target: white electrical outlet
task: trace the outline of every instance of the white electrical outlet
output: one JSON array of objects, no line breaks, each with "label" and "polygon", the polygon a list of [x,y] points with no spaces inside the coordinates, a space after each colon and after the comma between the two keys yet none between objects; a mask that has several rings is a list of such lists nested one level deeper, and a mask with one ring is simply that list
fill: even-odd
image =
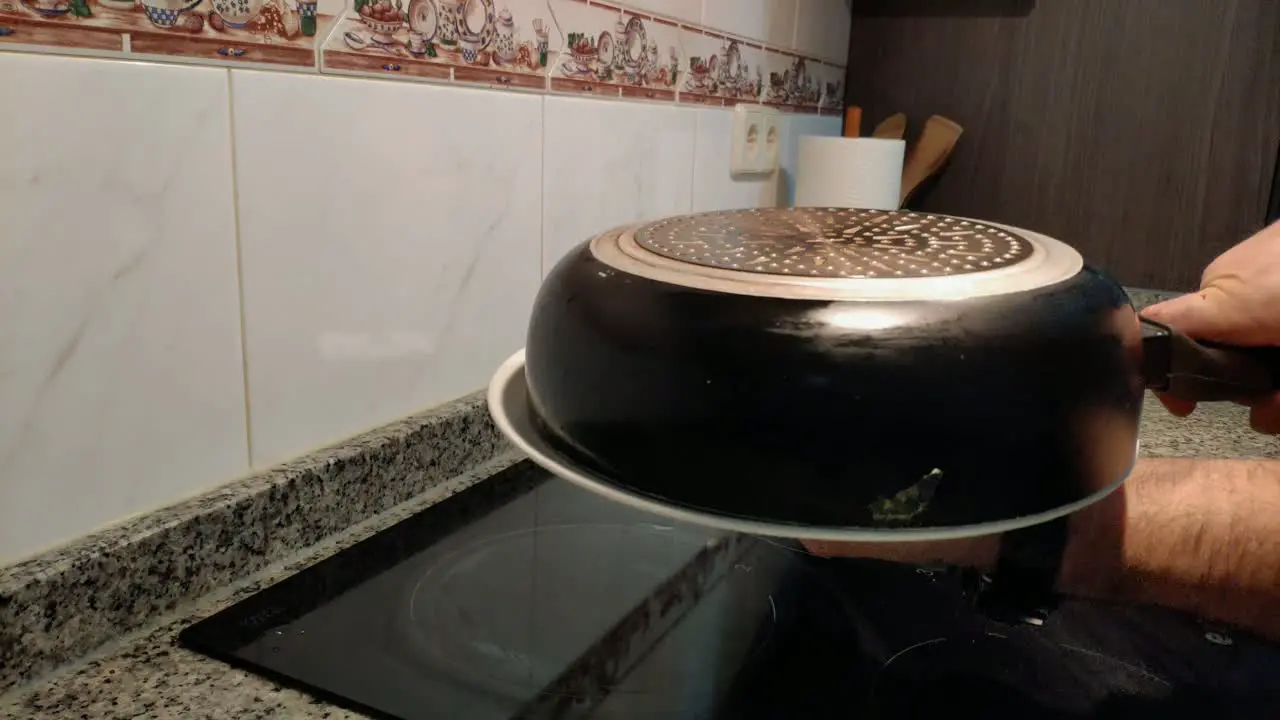
[{"label": "white electrical outlet", "polygon": [[776,170],[778,159],[778,145],[780,141],[779,112],[775,109],[757,105],[738,104],[734,109],[734,118],[731,142],[731,173],[735,175],[744,174],[768,174]]},{"label": "white electrical outlet", "polygon": [[764,108],[762,115],[761,132],[763,141],[759,158],[759,165],[761,172],[770,173],[776,170],[779,164],[780,146],[781,141],[780,112],[773,108]]},{"label": "white electrical outlet", "polygon": [[760,148],[762,139],[762,115],[755,106],[739,105],[734,108],[733,130],[731,136],[731,165],[730,170],[732,174],[750,174],[758,172]]}]

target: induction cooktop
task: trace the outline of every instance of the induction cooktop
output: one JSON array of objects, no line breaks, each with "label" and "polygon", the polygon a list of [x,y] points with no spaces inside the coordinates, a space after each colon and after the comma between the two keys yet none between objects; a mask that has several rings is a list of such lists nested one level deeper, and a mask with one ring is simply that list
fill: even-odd
[{"label": "induction cooktop", "polygon": [[973,611],[957,576],[943,569],[810,556],[798,544],[681,525],[597,497],[522,462],[184,630],[179,640],[190,648],[371,716],[398,720],[554,718],[902,718],[998,712],[1036,718],[1280,717],[1280,647],[1164,611],[1068,601],[1041,627],[999,624]]}]

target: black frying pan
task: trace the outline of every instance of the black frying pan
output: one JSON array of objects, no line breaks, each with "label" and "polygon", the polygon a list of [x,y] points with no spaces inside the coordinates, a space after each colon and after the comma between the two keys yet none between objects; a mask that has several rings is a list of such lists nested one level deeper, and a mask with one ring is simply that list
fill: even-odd
[{"label": "black frying pan", "polygon": [[606,233],[577,247],[546,277],[533,310],[525,357],[526,409],[495,408],[495,415],[525,413],[523,430],[500,418],[503,429],[536,458],[555,455],[558,472],[588,477],[595,488],[719,524],[796,536],[950,536],[1011,528],[1065,514],[1101,497],[1124,481],[1135,459],[1144,389],[1169,390],[1191,400],[1242,400],[1275,392],[1278,366],[1270,352],[1204,346],[1137,316],[1122,288],[1061,242],[1032,232],[960,218],[904,212],[810,209],[772,209],[690,215]]}]

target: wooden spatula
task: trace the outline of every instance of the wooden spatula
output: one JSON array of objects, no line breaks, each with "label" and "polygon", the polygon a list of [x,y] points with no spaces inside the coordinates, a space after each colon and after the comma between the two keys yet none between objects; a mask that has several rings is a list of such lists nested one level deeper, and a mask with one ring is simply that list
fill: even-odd
[{"label": "wooden spatula", "polygon": [[949,119],[935,114],[925,122],[921,135],[905,160],[901,188],[901,206],[905,206],[908,200],[926,179],[938,172],[943,166],[954,148],[963,131],[960,125]]},{"label": "wooden spatula", "polygon": [[903,113],[897,113],[881,121],[875,128],[873,132],[873,137],[885,139],[902,139],[905,134],[907,123],[907,116]]}]

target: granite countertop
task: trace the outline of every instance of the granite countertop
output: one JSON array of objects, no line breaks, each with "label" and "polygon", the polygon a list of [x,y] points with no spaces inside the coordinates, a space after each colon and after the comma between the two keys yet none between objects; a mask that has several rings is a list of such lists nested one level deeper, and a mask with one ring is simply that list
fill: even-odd
[{"label": "granite countertop", "polygon": [[[175,637],[183,628],[421,510],[476,483],[520,459],[488,424],[481,400],[472,397],[466,404],[447,409],[449,419],[431,442],[484,448],[484,452],[456,457],[457,449],[442,454],[454,460],[446,477],[412,486],[419,492],[392,507],[376,508],[367,518],[323,539],[305,541],[305,534],[269,565],[247,566],[240,579],[175,602],[163,612],[141,619],[133,631],[50,673],[32,673],[37,678],[16,686],[0,698],[0,719],[83,718],[90,720],[149,717],[210,718],[360,718],[364,717],[177,646]],[[1245,409],[1229,404],[1203,405],[1191,418],[1179,419],[1168,415],[1155,400],[1148,397],[1141,434],[1141,455],[1152,457],[1280,458],[1280,440],[1250,432]],[[404,423],[391,433],[398,438],[422,435],[416,424]],[[379,461],[365,465],[387,466],[392,474],[408,472],[403,462]],[[375,451],[402,459],[411,444],[388,451],[385,442]],[[1157,296],[1134,290],[1135,305],[1145,305]],[[351,445],[367,449],[373,441],[357,438]],[[0,575],[0,611],[4,610],[4,577]],[[333,467],[331,458],[322,467]],[[426,456],[420,448],[411,452]]]},{"label": "granite countertop", "polygon": [[486,478],[522,458],[509,451],[417,497],[272,566],[245,580],[184,606],[145,629],[114,642],[29,689],[20,689],[9,706],[0,705],[0,719],[81,718],[92,720],[135,718],[227,719],[248,720],[260,718],[368,718],[363,714],[351,712],[178,646],[177,635],[184,628],[406,518]]}]

